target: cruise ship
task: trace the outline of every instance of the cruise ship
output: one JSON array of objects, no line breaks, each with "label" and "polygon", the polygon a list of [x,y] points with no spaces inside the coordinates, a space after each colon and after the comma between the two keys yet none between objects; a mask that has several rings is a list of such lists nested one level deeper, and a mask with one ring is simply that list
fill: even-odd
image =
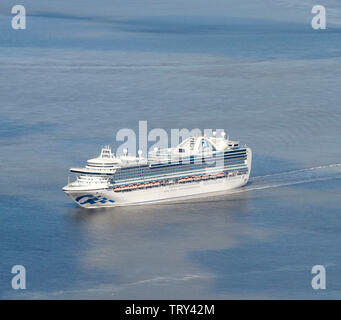
[{"label": "cruise ship", "polygon": [[77,175],[76,180],[67,184],[62,190],[80,206],[86,208],[113,207],[117,206],[138,205],[194,198],[224,193],[232,189],[241,187],[248,182],[251,169],[252,153],[249,147],[240,145],[239,141],[231,141],[223,131],[220,137],[214,132],[210,137],[203,134],[191,136],[180,143],[177,147],[164,149],[155,148],[144,158],[141,151],[138,151],[138,156],[131,156],[125,148],[122,156],[115,156],[108,145],[102,149],[99,157],[88,160],[85,168],[71,168],[69,171]]}]

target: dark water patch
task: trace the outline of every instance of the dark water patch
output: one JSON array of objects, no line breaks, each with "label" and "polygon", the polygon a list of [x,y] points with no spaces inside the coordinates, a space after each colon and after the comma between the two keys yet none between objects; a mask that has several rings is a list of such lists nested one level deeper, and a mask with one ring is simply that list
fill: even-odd
[{"label": "dark water patch", "polygon": [[[1,210],[0,220],[2,230],[0,234],[0,250],[1,254],[0,265],[0,296],[14,299],[23,298],[29,298],[31,294],[42,292],[40,298],[44,298],[44,292],[71,290],[76,287],[84,289],[101,284],[96,271],[90,273],[82,264],[80,252],[88,248],[88,244],[80,239],[82,232],[82,227],[68,219],[63,213],[58,206],[53,206],[50,202],[48,206],[44,206],[42,202],[36,202],[22,196],[0,196]],[[23,292],[14,292],[10,286],[12,276],[11,267],[18,264],[25,266],[27,274],[27,290]],[[103,283],[108,280],[115,282],[115,274],[104,272]]]},{"label": "dark water patch", "polygon": [[8,139],[24,136],[27,136],[33,134],[50,132],[56,129],[56,124],[46,122],[28,123],[22,120],[16,120],[4,117],[0,117],[0,143],[4,142]]},{"label": "dark water patch", "polygon": [[269,59],[300,59],[304,58],[317,59],[336,57],[341,57],[340,28],[329,28],[322,33],[312,30],[310,25],[305,25],[253,19],[204,17],[198,18],[177,16],[164,18],[152,17],[137,19],[111,19],[107,17],[78,16],[56,13],[37,13],[31,20],[31,27],[23,33],[18,33],[8,27],[0,39],[0,46],[5,47],[71,48],[98,50],[123,50],[137,52],[161,52],[215,54],[237,58],[247,58],[256,60]]},{"label": "dark water patch", "polygon": [[[212,293],[239,295],[253,294],[264,295],[275,298],[292,298],[296,299],[309,298],[340,298],[341,284],[339,275],[341,268],[337,263],[340,241],[337,236],[340,220],[334,207],[327,205],[333,202],[341,204],[340,199],[337,194],[331,194],[329,190],[334,190],[336,184],[330,181],[314,183],[315,186],[323,186],[325,192],[320,196],[316,195],[312,205],[309,193],[301,187],[292,187],[286,191],[273,191],[266,196],[271,195],[271,201],[263,202],[262,197],[266,193],[258,192],[258,197],[252,199],[252,214],[243,217],[247,224],[261,225],[277,232],[266,239],[251,243],[244,235],[240,246],[223,250],[199,250],[191,252],[190,256],[193,261],[203,267],[205,271],[214,274],[216,278],[211,289]],[[313,276],[311,272],[312,267],[318,264],[324,265],[327,269],[329,290],[321,291],[316,291],[311,288],[311,280]],[[268,220],[270,224],[263,223]]]},{"label": "dark water patch", "polygon": [[259,154],[256,150],[253,154],[253,159],[252,164],[251,175],[252,177],[257,176],[262,176],[260,175],[279,173],[297,169],[298,166],[296,162],[292,160],[283,159],[273,156]]}]

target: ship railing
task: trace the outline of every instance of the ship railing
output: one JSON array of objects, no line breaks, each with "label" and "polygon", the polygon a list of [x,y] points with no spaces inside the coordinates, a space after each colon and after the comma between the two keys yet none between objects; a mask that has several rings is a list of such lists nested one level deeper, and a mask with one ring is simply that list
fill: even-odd
[{"label": "ship railing", "polygon": [[177,153],[171,152],[173,153],[167,152],[150,152],[148,155],[148,160],[152,162],[166,162],[168,161],[175,162],[187,160],[189,161],[190,157],[192,156],[195,158],[206,157],[210,157],[213,155],[211,154],[219,153],[223,153],[223,151],[214,152],[210,151],[205,151],[207,152],[198,153],[194,154],[178,152]]}]

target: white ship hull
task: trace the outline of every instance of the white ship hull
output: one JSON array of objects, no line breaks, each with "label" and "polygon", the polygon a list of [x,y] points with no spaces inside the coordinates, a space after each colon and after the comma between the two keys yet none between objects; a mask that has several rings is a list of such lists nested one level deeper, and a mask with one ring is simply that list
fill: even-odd
[{"label": "white ship hull", "polygon": [[[228,193],[229,190],[241,187],[248,182],[251,170],[252,153],[250,147],[240,147],[239,143],[221,138],[212,137],[210,141],[206,136],[200,135],[185,140],[177,147],[164,155],[158,152],[148,161],[138,158],[123,157],[121,162],[117,163],[117,159],[112,155],[110,148],[103,148],[100,157],[88,160],[86,168],[73,168],[69,171],[76,173],[81,173],[77,180],[66,185],[62,190],[80,206],[86,208],[94,208],[139,205],[182,200],[193,198],[209,196],[215,194]],[[209,150],[204,149],[208,146]]]},{"label": "white ship hull", "polygon": [[120,206],[139,205],[170,201],[175,201],[199,197],[203,197],[223,193],[229,190],[241,187],[247,183],[249,178],[249,174],[242,175],[232,176],[218,179],[203,181],[182,183],[178,183],[169,185],[156,187],[145,189],[120,192],[109,189],[82,191],[70,191],[66,192],[76,203],[82,207],[89,208],[112,207]]}]

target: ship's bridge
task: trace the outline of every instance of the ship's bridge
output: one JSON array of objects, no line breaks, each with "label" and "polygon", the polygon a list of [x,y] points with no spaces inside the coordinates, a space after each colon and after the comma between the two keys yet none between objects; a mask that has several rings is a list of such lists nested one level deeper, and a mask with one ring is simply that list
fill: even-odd
[{"label": "ship's bridge", "polygon": [[102,167],[103,168],[108,168],[113,167],[120,163],[120,159],[116,158],[112,152],[110,146],[105,146],[107,147],[102,148],[100,156],[92,159],[87,160],[87,167],[94,168],[92,167],[98,168]]},{"label": "ship's bridge", "polygon": [[85,168],[71,168],[70,171],[76,173],[81,173],[108,174],[113,174],[121,163],[121,160],[115,156],[112,152],[110,147],[108,146],[104,146],[106,147],[102,148],[101,153],[98,157],[91,159],[88,160]]}]

